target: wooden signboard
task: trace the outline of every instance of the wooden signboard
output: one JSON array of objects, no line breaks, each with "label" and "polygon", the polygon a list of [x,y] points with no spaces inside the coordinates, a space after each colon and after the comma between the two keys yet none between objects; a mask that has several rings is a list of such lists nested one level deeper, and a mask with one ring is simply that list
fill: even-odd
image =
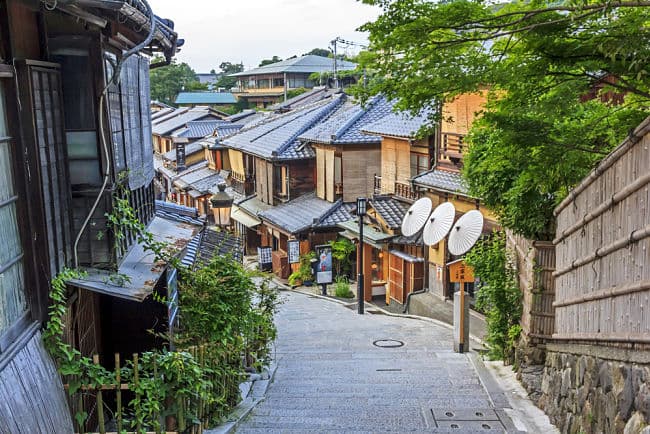
[{"label": "wooden signboard", "polygon": [[475,279],[474,278],[474,272],[473,268],[465,263],[463,259],[462,259],[447,264],[449,268],[449,276],[450,282],[459,283],[473,283]]}]

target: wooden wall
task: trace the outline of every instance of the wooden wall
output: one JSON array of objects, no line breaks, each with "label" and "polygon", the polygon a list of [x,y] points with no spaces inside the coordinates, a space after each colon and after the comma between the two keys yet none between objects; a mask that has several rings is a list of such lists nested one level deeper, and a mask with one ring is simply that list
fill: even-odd
[{"label": "wooden wall", "polygon": [[303,160],[293,161],[289,163],[289,191],[290,199],[294,199],[299,196],[314,191],[315,186],[314,177],[315,164],[317,163],[312,159],[310,160]]},{"label": "wooden wall", "polygon": [[443,113],[441,125],[441,131],[445,132],[461,134],[467,134],[478,112],[482,109],[485,104],[487,99],[485,93],[473,93],[469,94],[464,94],[457,97],[452,101],[443,103]]},{"label": "wooden wall", "polygon": [[[316,179],[316,195],[321,199],[325,200],[327,187],[326,186],[326,168],[326,154],[331,152],[333,156],[334,151],[327,150],[321,147],[316,147],[316,170],[317,174]],[[333,179],[332,182],[333,185]]]},{"label": "wooden wall", "polygon": [[260,158],[255,158],[256,170],[256,174],[255,185],[257,197],[264,203],[273,205],[273,164]]},{"label": "wooden wall", "polygon": [[411,176],[410,169],[410,153],[411,147],[408,140],[404,140],[387,137],[382,137],[381,160],[381,169],[382,185],[381,192],[389,194],[395,193],[395,182],[401,182],[408,183]]},{"label": "wooden wall", "polygon": [[381,164],[382,153],[380,149],[376,147],[365,147],[367,148],[344,150],[342,157],[343,202],[355,202],[358,197],[371,197],[373,193],[374,174],[380,175],[382,169]]},{"label": "wooden wall", "polygon": [[587,340],[606,344],[619,342],[638,343],[650,343],[650,316],[648,312],[650,299],[650,118],[648,118],[614,151],[608,156],[569,195],[555,210],[557,218],[557,237],[554,241],[557,250],[556,297],[555,339],[581,341]]},{"label": "wooden wall", "polygon": [[69,433],[74,432],[71,418],[61,380],[54,364],[42,345],[40,332],[36,332],[36,326],[24,335],[25,341],[16,343],[15,355],[5,358],[6,364],[0,363],[0,433]]}]

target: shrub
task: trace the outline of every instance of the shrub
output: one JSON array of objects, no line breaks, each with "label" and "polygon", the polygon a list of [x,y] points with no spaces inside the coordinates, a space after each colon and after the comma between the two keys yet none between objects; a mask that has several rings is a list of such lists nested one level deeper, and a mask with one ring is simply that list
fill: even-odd
[{"label": "shrub", "polygon": [[335,296],[342,298],[350,298],[355,297],[353,293],[350,289],[350,285],[347,277],[341,276],[337,276],[335,283]]}]

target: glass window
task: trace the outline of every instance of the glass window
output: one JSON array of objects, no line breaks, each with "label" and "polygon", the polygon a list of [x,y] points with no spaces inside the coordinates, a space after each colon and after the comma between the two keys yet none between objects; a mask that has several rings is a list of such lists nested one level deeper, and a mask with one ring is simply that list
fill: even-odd
[{"label": "glass window", "polygon": [[410,156],[411,176],[415,176],[428,170],[429,168],[429,160],[428,156],[424,154],[415,153],[411,152]]},{"label": "glass window", "polygon": [[6,126],[6,115],[3,88],[0,84],[0,336],[9,329],[16,321],[20,319],[27,310],[27,301],[25,296],[24,287],[22,256],[22,251],[17,221],[17,213],[16,206],[17,198],[13,184],[13,174],[11,161],[11,143]]}]

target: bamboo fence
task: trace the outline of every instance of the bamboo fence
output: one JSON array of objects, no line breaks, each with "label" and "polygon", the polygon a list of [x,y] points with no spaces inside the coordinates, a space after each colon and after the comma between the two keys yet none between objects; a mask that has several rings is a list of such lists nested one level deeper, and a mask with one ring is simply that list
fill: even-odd
[{"label": "bamboo fence", "polygon": [[522,292],[522,316],[521,321],[522,331],[526,337],[528,342],[532,344],[545,342],[552,337],[554,329],[554,322],[555,310],[553,306],[555,295],[555,282],[553,276],[555,269],[555,248],[551,242],[533,241],[507,231],[507,245],[509,250],[513,252],[516,265],[519,288]]},{"label": "bamboo fence", "polygon": [[554,340],[589,341],[610,344],[621,343],[650,344],[650,208],[650,118],[648,118],[615,150],[602,161],[569,195],[555,210],[557,221],[557,237],[554,241],[557,255],[557,269],[554,274],[556,281],[556,298],[554,305],[556,311]]},{"label": "bamboo fence", "polygon": [[[135,427],[130,426],[129,420],[138,420],[138,416],[142,411],[137,401],[129,403],[129,398],[138,397],[137,386],[142,369],[138,354],[133,354],[131,361],[133,369],[133,383],[123,383],[121,376],[122,361],[119,354],[115,354],[114,383],[96,385],[84,384],[71,398],[73,409],[88,409],[88,399],[93,400],[88,417],[84,423],[75,422],[76,432],[82,434],[143,433],[170,434],[175,433],[202,434],[211,421],[222,419],[237,403],[231,397],[239,393],[239,379],[230,375],[221,375],[218,369],[211,369],[209,381],[216,389],[217,400],[211,404],[200,397],[190,400],[171,397],[166,397],[165,414],[154,414],[150,420],[145,420],[144,426],[138,422]],[[214,368],[215,361],[223,366],[229,364],[243,364],[238,355],[220,357],[218,361],[210,355],[215,346],[208,344],[186,349],[202,368]],[[99,365],[99,355],[93,355],[93,362]],[[153,372],[156,377],[157,372],[154,358]],[[63,385],[68,390],[69,384]],[[168,411],[173,407],[173,411]]]}]

